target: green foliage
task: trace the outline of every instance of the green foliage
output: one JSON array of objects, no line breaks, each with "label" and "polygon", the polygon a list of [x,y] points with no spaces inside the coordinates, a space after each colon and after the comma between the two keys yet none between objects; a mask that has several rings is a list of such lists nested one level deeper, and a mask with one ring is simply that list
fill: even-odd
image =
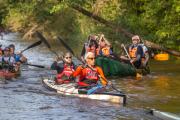
[{"label": "green foliage", "polygon": [[74,10],[69,6],[77,4],[91,12],[105,19],[123,27],[132,33],[141,35],[145,39],[152,40],[153,42],[160,43],[168,47],[173,48],[180,50],[179,46],[180,42],[180,1],[178,0],[127,0],[129,1],[121,0],[58,0],[10,0],[6,1],[0,0],[0,21],[5,25],[10,28],[14,30],[21,30],[28,29],[34,25],[32,24],[37,24],[41,26],[43,31],[49,32],[53,35],[60,35],[68,39],[71,46],[76,47],[78,46],[81,47],[89,34],[104,33],[107,38],[113,43],[116,41],[127,43],[130,39],[125,38],[123,35],[93,20]]}]

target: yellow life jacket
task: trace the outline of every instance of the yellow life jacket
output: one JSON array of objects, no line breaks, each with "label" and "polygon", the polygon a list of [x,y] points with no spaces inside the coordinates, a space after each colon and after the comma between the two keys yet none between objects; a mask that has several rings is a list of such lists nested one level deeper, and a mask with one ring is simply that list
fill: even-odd
[{"label": "yellow life jacket", "polygon": [[132,48],[132,46],[130,46],[129,49],[129,54],[131,58],[136,58],[137,56],[136,55],[138,46]]},{"label": "yellow life jacket", "polygon": [[102,50],[102,54],[105,56],[109,56],[110,54],[110,47],[105,47],[100,50]]}]

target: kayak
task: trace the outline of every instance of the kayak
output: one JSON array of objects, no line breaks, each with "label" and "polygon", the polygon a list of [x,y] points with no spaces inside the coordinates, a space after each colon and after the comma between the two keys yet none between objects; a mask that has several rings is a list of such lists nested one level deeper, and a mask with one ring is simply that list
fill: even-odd
[{"label": "kayak", "polygon": [[106,76],[119,76],[123,77],[128,76],[136,76],[136,73],[139,73],[145,75],[149,73],[150,72],[144,69],[135,69],[132,65],[122,62],[121,62],[118,60],[113,59],[108,57],[102,56],[98,56],[96,59],[96,65],[101,67],[102,68],[105,75]]},{"label": "kayak", "polygon": [[116,103],[125,105],[126,103],[126,95],[121,93],[112,93],[108,92],[96,93],[88,95],[85,93],[81,92],[81,90],[75,87],[76,85],[76,83],[72,83],[64,84],[57,85],[54,81],[55,80],[47,79],[43,79],[42,82],[44,86],[50,90],[56,91],[58,93],[63,95],[72,96],[83,98],[91,99],[96,100],[108,102]]},{"label": "kayak", "polygon": [[7,80],[12,80],[10,79],[15,78],[20,75],[20,72],[12,72],[5,70],[0,70],[0,78],[3,78]]},{"label": "kayak", "polygon": [[178,116],[174,114],[167,112],[163,112],[153,109],[151,109],[151,114],[154,116],[159,118],[163,120],[180,120],[180,116]]}]

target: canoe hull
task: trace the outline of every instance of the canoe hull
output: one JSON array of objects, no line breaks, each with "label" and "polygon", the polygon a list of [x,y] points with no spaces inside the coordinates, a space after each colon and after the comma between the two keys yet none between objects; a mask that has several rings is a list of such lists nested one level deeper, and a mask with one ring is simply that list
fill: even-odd
[{"label": "canoe hull", "polygon": [[82,98],[86,98],[96,100],[108,102],[116,103],[125,105],[126,103],[126,95],[122,94],[108,93],[90,94],[92,95],[83,94],[79,94],[79,90],[75,87],[75,83],[71,83],[67,84],[56,85],[54,81],[52,80],[45,79],[43,80],[42,81],[45,87],[51,90],[53,90],[60,94],[69,96],[73,96]]},{"label": "canoe hull", "polygon": [[1,78],[8,80],[12,80],[10,79],[15,78],[21,73],[17,72],[13,72],[2,70],[0,70],[0,78]]},{"label": "canoe hull", "polygon": [[151,114],[154,116],[159,118],[163,120],[180,120],[180,116],[178,116],[174,114],[166,112],[162,112],[154,109],[151,109]]},{"label": "canoe hull", "polygon": [[96,65],[101,67],[102,68],[105,75],[106,76],[135,76],[136,74],[136,69],[135,69],[129,64],[124,63],[117,60],[116,60],[106,57],[104,57],[100,56],[96,58]]},{"label": "canoe hull", "polygon": [[118,60],[113,59],[108,57],[100,56],[99,55],[96,59],[96,65],[101,67],[102,68],[105,75],[106,76],[118,76],[122,77],[131,76],[135,76],[138,74],[136,73],[143,75],[149,74],[150,72],[150,70],[148,66],[146,68],[142,69],[135,69],[132,65],[122,62],[121,62]]}]

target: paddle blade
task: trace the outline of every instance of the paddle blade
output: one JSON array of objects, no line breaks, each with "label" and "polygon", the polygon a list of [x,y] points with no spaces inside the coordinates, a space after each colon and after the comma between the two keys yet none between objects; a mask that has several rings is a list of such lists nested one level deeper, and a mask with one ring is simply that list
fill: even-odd
[{"label": "paddle blade", "polygon": [[31,48],[35,47],[41,44],[42,42],[43,41],[38,41],[34,43],[23,50],[20,52],[22,53],[27,50]]},{"label": "paddle blade", "polygon": [[36,67],[41,68],[45,68],[45,66],[32,64],[26,63],[23,65],[27,65]]},{"label": "paddle blade", "polygon": [[50,45],[45,38],[40,32],[36,31],[37,37],[39,37],[42,42],[50,49],[51,49],[51,46]]},{"label": "paddle blade", "polygon": [[58,37],[58,39],[67,50],[73,55],[74,55],[74,53],[72,49],[65,43],[61,37]]}]

